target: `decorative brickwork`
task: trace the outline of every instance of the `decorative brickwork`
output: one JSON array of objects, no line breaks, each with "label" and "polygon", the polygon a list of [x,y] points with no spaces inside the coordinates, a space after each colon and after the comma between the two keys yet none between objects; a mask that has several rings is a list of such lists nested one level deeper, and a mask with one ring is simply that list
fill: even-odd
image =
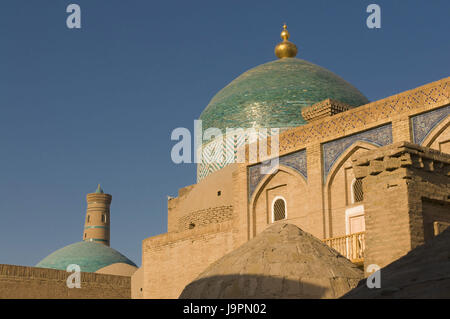
[{"label": "decorative brickwork", "polygon": [[338,101],[330,99],[325,100],[308,107],[302,109],[302,115],[305,120],[309,123],[343,112],[348,110],[352,108],[351,106],[345,103]]},{"label": "decorative brickwork", "polygon": [[[304,148],[309,144],[317,142],[324,143],[372,128],[390,123],[401,114],[405,116],[413,116],[426,110],[430,110],[438,106],[450,104],[450,77],[445,79],[374,102],[351,109],[331,116],[325,117],[307,124],[293,128],[283,128],[280,132],[279,142],[280,156]],[[207,163],[212,160],[211,156],[208,160],[198,165],[197,171],[198,181],[212,173],[228,165],[233,161],[226,159],[217,163]],[[245,146],[245,139],[240,138],[236,140],[235,138],[224,141],[212,142],[206,145],[206,157],[216,143],[223,143],[224,150],[229,149],[236,153],[239,147]],[[409,135],[409,127],[402,127],[402,136]],[[335,107],[335,114],[339,107]],[[328,103],[324,101],[317,104]],[[342,111],[345,106],[341,106]]]},{"label": "decorative brickwork", "polygon": [[438,106],[443,105],[450,104],[450,77],[414,89],[374,102],[332,116],[327,119],[302,126],[289,130],[280,134],[280,154],[288,153],[303,148],[307,145],[316,141],[324,142],[357,132],[368,128],[375,127],[390,121],[401,114],[408,115]]},{"label": "decorative brickwork", "polygon": [[206,209],[193,212],[187,215],[180,218],[179,221],[178,231],[182,231],[195,228],[201,226],[227,221],[232,219],[233,215],[233,206],[221,206],[219,207],[214,207]]}]

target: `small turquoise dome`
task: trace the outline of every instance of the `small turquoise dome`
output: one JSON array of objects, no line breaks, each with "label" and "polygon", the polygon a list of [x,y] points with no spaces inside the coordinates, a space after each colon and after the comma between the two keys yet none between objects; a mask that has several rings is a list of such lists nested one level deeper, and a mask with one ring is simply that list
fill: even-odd
[{"label": "small turquoise dome", "polygon": [[354,107],[369,103],[368,99],[357,89],[346,81],[330,71],[307,61],[295,58],[285,58],[260,65],[242,74],[215,95],[201,115],[203,130],[212,127],[221,129],[224,134],[226,128],[287,128],[300,126],[306,123],[301,114],[301,109],[329,98],[344,102]]},{"label": "small turquoise dome", "polygon": [[76,264],[80,266],[82,272],[94,272],[104,267],[117,263],[125,263],[137,267],[132,261],[114,249],[99,243],[82,241],[69,245],[57,250],[40,261],[36,266],[42,268],[49,268],[62,270],[66,270],[68,265],[72,264]]}]

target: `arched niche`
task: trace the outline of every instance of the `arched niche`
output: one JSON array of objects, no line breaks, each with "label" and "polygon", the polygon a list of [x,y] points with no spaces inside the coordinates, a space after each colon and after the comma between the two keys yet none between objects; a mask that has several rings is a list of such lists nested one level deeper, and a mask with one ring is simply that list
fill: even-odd
[{"label": "arched niche", "polygon": [[256,188],[250,200],[249,206],[250,216],[250,239],[255,236],[273,223],[272,214],[272,205],[275,198],[283,198],[286,205],[286,212],[290,212],[285,219],[274,222],[288,222],[296,225],[302,228],[305,226],[301,221],[305,220],[308,212],[306,208],[308,192],[307,182],[302,174],[291,168],[283,165],[279,165],[278,170],[275,170],[262,179]]},{"label": "arched niche", "polygon": [[352,192],[351,194],[352,183],[355,178],[351,164],[351,157],[379,147],[377,145],[364,141],[356,141],[344,151],[331,168],[324,186],[325,197],[325,214],[324,218],[325,228],[325,237],[334,237],[344,235],[346,234],[346,217],[345,213],[346,209],[352,206],[362,204],[352,202]]},{"label": "arched niche", "polygon": [[424,140],[421,145],[424,146],[441,151],[441,152],[450,153],[450,115],[439,123],[428,135]]}]

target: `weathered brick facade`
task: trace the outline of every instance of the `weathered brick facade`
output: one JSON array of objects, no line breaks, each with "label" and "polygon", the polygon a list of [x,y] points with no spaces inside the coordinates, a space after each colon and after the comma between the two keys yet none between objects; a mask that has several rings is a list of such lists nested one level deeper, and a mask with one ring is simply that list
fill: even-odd
[{"label": "weathered brick facade", "polygon": [[213,207],[192,212],[187,215],[180,218],[178,222],[178,231],[182,231],[195,228],[195,227],[224,222],[232,219],[233,215],[233,206],[220,206],[218,207]]},{"label": "weathered brick facade", "polygon": [[[196,184],[182,189],[177,198],[169,200],[169,218],[168,233],[143,240],[143,298],[176,298],[186,285],[211,263],[249,240],[272,224],[272,206],[274,198],[282,197],[286,201],[287,217],[283,222],[292,223],[321,239],[344,236],[355,232],[352,227],[364,227],[364,223],[358,224],[351,218],[361,218],[365,223],[367,235],[366,246],[369,252],[364,262],[374,261],[384,264],[423,242],[427,231],[423,227],[423,222],[437,229],[444,227],[445,218],[433,216],[434,212],[440,216],[447,213],[443,197],[448,185],[448,177],[431,177],[425,169],[401,167],[369,178],[385,184],[382,190],[363,182],[364,198],[362,202],[355,201],[353,188],[356,178],[352,159],[362,158],[366,154],[399,142],[415,143],[442,152],[448,152],[450,143],[450,77],[439,81],[346,111],[344,106],[332,101],[326,101],[310,110],[312,122],[283,132],[279,135],[280,166],[273,174],[257,176],[258,170],[250,169],[259,163],[248,163],[248,145],[246,149],[247,163],[230,165],[208,176]],[[225,207],[233,207],[232,219],[224,222],[224,218],[206,217],[209,212],[219,212]],[[395,214],[370,214],[378,209],[387,211],[393,208],[397,210]],[[383,229],[393,233],[392,238],[383,234]],[[397,185],[387,188],[385,183],[391,183]],[[190,223],[197,225],[189,230]],[[216,218],[217,224],[211,223]]]},{"label": "weathered brick facade", "polygon": [[143,241],[143,262],[142,266],[144,274],[143,292],[142,298],[174,298],[178,297],[184,287],[196,277],[204,268],[235,248],[233,245],[232,230],[233,230],[231,222],[224,222],[217,224],[213,224],[201,227],[197,227],[191,230],[173,233],[168,233],[149,238]]},{"label": "weathered brick facade", "polygon": [[67,279],[71,273],[65,271],[52,269],[22,266],[0,264],[0,296],[4,299],[53,299],[77,298],[86,299],[127,299],[131,298],[131,277],[81,272],[81,288],[68,288],[66,283]]},{"label": "weathered brick facade", "polygon": [[353,160],[353,167],[356,177],[363,180],[366,235],[365,267],[373,263],[383,267],[392,262],[436,235],[444,229],[435,229],[435,225],[450,224],[450,155],[424,147],[405,142],[401,142],[368,152]]}]

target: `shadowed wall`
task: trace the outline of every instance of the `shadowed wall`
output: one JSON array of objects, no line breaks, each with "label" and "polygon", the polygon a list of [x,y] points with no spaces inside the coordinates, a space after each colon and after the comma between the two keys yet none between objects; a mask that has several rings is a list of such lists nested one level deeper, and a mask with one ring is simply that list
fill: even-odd
[{"label": "shadowed wall", "polygon": [[68,288],[66,283],[67,279],[71,273],[65,271],[43,268],[0,264],[0,299],[66,299],[74,299],[78,298],[83,299],[131,299],[131,279],[130,277],[81,272],[81,288]]}]

